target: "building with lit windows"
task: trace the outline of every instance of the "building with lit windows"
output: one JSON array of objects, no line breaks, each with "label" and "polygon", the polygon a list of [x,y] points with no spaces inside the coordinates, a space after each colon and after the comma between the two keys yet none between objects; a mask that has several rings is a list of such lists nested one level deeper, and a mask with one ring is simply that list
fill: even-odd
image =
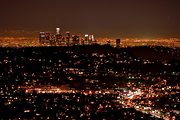
[{"label": "building with lit windows", "polygon": [[70,44],[70,32],[68,30],[66,33],[66,45],[69,46]]},{"label": "building with lit windows", "polygon": [[79,45],[79,36],[75,35],[73,35],[72,38],[73,45]]},{"label": "building with lit windows", "polygon": [[86,34],[85,34],[84,38],[85,36],[84,41],[84,45],[88,45],[89,43],[89,36],[90,35]]},{"label": "building with lit windows", "polygon": [[40,43],[44,43],[46,40],[45,32],[40,32],[39,35],[39,41]]}]

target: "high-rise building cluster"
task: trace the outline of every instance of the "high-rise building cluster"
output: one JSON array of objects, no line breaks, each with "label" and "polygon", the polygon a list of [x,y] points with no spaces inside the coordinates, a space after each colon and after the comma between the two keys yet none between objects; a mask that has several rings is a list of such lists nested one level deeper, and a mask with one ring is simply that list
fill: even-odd
[{"label": "high-rise building cluster", "polygon": [[56,34],[54,35],[55,34],[51,34],[48,32],[40,32],[39,35],[39,40],[40,44],[44,44],[57,45],[68,45],[66,46],[75,45],[89,45],[96,44],[97,42],[94,36],[94,35],[87,34],[83,35],[85,36],[83,37],[79,35],[70,35],[72,34],[68,31],[67,31],[65,36],[63,36],[60,30],[60,28],[56,28]]}]

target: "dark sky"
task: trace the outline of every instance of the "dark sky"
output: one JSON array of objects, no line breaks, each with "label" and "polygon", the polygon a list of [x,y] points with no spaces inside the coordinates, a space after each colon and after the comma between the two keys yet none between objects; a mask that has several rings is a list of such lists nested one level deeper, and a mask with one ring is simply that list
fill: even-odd
[{"label": "dark sky", "polygon": [[37,30],[48,30],[52,31],[56,27],[62,28],[63,32],[68,30],[79,34],[90,33],[94,34],[99,37],[144,37],[148,38],[157,37],[180,37],[180,0],[0,0],[0,30],[26,30],[30,31]]}]

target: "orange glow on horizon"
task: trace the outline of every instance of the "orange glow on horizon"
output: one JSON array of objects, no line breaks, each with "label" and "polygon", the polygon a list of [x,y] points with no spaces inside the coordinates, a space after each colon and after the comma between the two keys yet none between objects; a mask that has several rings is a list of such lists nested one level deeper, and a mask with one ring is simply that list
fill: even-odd
[{"label": "orange glow on horizon", "polygon": [[[123,38],[125,39],[121,39],[121,47],[125,47],[142,46],[157,46],[174,47],[180,47],[180,39],[175,38],[163,39],[147,39],[131,38]],[[49,45],[43,45],[39,43],[39,39],[35,37],[0,37],[0,47],[24,47],[41,46],[51,46]],[[113,46],[115,46],[115,39],[109,38],[96,38],[98,44],[103,45],[103,44],[107,44],[107,41],[110,41],[110,45]]]}]

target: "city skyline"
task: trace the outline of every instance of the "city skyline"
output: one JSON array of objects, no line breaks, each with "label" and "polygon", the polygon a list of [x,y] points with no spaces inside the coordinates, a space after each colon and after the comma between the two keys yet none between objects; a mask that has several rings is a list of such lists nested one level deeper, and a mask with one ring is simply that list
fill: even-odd
[{"label": "city skyline", "polygon": [[35,119],[54,120],[107,120],[150,120],[154,119],[175,120],[180,120],[180,46],[180,15],[180,0],[80,0],[1,0],[0,7],[0,69],[0,119],[4,120],[11,119],[19,119],[37,120]]},{"label": "city skyline", "polygon": [[112,1],[103,0],[95,1],[93,0],[89,1],[75,0],[77,1],[63,0],[58,1],[56,0],[50,1],[46,0],[42,0],[34,1],[36,0],[26,1],[21,0],[17,1],[2,0],[0,7],[0,15],[2,16],[0,24],[0,31],[5,31],[20,30],[28,31],[30,33],[36,31],[53,31],[55,27],[66,28],[62,31],[71,31],[76,33],[83,34],[88,33],[93,34],[98,37],[117,37],[115,38],[124,37],[129,37],[152,38],[172,38],[170,37],[180,38],[179,27],[180,29],[180,22],[179,24],[180,17],[179,13],[180,11],[179,7],[180,3],[178,0],[160,0],[156,1],[154,0],[148,1],[144,1],[140,0],[136,1],[125,0],[121,1],[116,0]]}]

